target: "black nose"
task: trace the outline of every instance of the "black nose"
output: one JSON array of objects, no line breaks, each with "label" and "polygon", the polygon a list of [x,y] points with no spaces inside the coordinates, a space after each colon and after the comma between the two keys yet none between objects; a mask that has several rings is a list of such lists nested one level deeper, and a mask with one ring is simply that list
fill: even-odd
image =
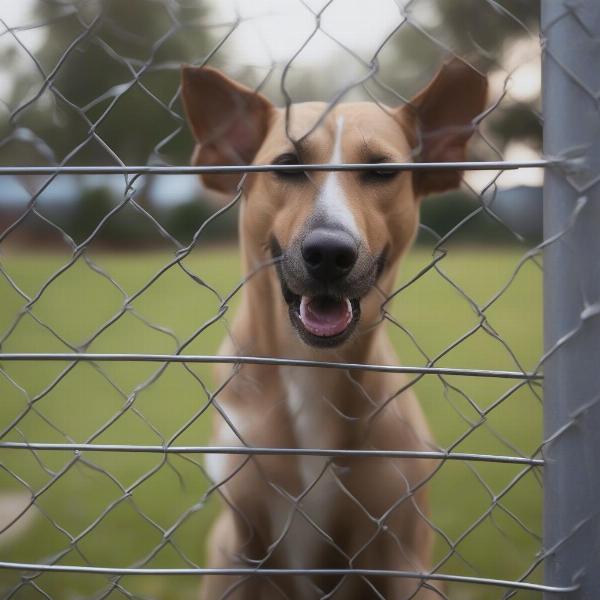
[{"label": "black nose", "polygon": [[340,279],[351,271],[357,259],[357,244],[349,234],[343,231],[327,229],[315,229],[308,234],[302,244],[302,255],[308,272],[316,279],[323,281],[330,281]]}]

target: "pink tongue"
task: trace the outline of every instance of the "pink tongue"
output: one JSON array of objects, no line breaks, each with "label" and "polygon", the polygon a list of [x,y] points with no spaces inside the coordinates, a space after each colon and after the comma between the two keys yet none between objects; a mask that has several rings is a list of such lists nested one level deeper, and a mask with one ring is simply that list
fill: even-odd
[{"label": "pink tongue", "polygon": [[352,319],[352,309],[350,301],[346,298],[339,300],[328,298],[309,298],[303,295],[300,305],[300,318],[305,328],[314,335],[326,337],[327,336],[333,336],[342,332],[347,328]]}]

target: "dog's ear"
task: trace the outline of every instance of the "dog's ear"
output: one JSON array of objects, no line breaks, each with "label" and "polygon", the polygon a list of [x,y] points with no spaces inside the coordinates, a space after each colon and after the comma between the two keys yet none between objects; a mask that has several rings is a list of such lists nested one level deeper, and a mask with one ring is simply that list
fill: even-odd
[{"label": "dog's ear", "polygon": [[[197,143],[192,159],[192,165],[246,165],[252,162],[256,153],[264,140],[273,106],[265,97],[233,81],[213,68],[184,66],[182,70],[182,98],[188,120]],[[235,189],[241,178],[242,174],[206,174],[201,177],[207,187],[223,192],[231,192]]]},{"label": "dog's ear", "polygon": [[[475,120],[484,110],[487,97],[487,78],[465,62],[455,58],[444,65],[425,89],[415,96],[407,107],[415,129],[418,152],[414,159],[423,162],[454,162],[465,161],[467,143],[476,128]],[[422,196],[429,193],[445,191],[457,187],[460,183],[463,172],[455,170],[433,170],[413,172],[414,189],[417,196]]]}]

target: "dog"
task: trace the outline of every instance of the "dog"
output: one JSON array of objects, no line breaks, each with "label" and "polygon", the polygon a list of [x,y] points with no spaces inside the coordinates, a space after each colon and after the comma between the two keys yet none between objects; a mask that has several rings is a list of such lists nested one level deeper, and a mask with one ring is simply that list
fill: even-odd
[{"label": "dog", "polygon": [[[240,241],[245,281],[239,310],[221,350],[222,354],[383,365],[399,364],[382,322],[382,305],[393,289],[398,266],[417,234],[421,197],[458,187],[462,174],[456,170],[382,170],[372,171],[290,171],[202,174],[205,187],[240,198]],[[409,575],[430,569],[434,530],[429,523],[426,483],[438,464],[427,458],[272,454],[255,456],[209,455],[206,469],[220,489],[225,503],[208,539],[208,567],[220,569],[330,569],[336,574],[214,574],[203,577],[202,600],[342,598],[346,600],[375,598],[423,600],[442,597],[434,582]],[[336,163],[444,162],[465,160],[467,144],[486,105],[487,78],[457,58],[445,63],[424,90],[400,108],[389,108],[370,102],[328,104],[312,102],[291,105],[288,110],[277,108],[264,96],[232,80],[211,67],[182,67],[182,102],[196,142],[193,165],[220,165]],[[214,445],[299,449],[402,450],[422,451],[434,448],[425,417],[403,374],[274,364],[244,364],[234,373],[226,364],[216,368],[218,381],[230,380],[215,398]],[[368,573],[342,573],[348,569],[404,571],[404,576],[378,576]]]}]

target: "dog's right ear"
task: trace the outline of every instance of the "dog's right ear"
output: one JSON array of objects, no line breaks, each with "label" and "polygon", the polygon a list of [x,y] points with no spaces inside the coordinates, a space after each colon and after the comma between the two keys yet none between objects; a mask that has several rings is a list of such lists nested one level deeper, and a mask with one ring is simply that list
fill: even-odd
[{"label": "dog's right ear", "polygon": [[[192,159],[192,165],[246,165],[252,162],[265,137],[274,107],[265,97],[233,81],[214,68],[183,66],[182,71],[182,98],[188,120],[197,143]],[[223,192],[233,192],[243,175],[203,174],[202,178],[205,185],[212,189]]]}]

